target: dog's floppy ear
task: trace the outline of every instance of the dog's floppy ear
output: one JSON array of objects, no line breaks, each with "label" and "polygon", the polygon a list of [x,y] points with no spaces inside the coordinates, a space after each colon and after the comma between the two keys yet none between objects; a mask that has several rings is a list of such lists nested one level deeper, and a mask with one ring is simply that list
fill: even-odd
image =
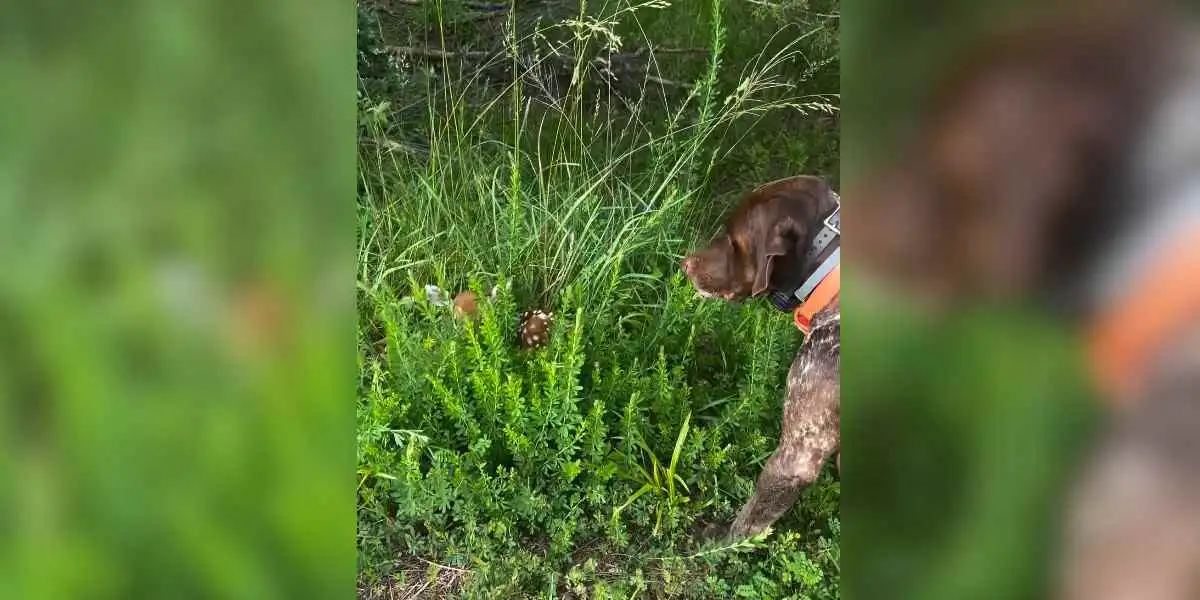
[{"label": "dog's floppy ear", "polygon": [[[769,290],[772,278],[777,274],[781,260],[791,255],[791,259],[785,263],[793,270],[803,268],[802,256],[806,247],[813,222],[836,205],[835,197],[825,180],[820,177],[806,175],[787,178],[759,187],[754,193],[765,200],[756,206],[752,218],[754,222],[753,230],[759,233],[753,238],[750,251],[755,270],[751,295],[758,296]],[[786,273],[785,278],[793,278],[797,273]]]},{"label": "dog's floppy ear", "polygon": [[779,258],[797,250],[797,240],[802,238],[804,227],[790,215],[781,215],[776,222],[765,228],[765,235],[761,236],[752,246],[752,258],[755,268],[755,275],[751,295],[758,296],[766,292],[770,286],[770,282]]}]

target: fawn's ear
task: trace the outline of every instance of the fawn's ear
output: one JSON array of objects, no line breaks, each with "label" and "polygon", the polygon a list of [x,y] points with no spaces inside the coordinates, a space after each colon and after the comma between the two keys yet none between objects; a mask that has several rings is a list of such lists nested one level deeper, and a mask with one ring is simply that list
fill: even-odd
[{"label": "fawn's ear", "polygon": [[797,251],[798,240],[803,239],[803,226],[790,216],[783,216],[777,222],[766,229],[766,231],[752,247],[752,259],[755,266],[755,274],[751,295],[758,296],[768,291],[778,258],[786,256]]}]

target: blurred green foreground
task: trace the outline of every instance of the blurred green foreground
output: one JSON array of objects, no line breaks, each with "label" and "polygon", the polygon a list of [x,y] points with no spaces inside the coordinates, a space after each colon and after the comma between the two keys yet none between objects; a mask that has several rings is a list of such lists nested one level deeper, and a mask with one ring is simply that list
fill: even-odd
[{"label": "blurred green foreground", "polygon": [[348,596],[354,586],[354,503],[349,470],[353,460],[353,318],[352,314],[354,133],[353,10],[339,2],[132,2],[119,3],[29,3],[4,9],[1,40],[0,249],[5,272],[0,281],[0,481],[0,598],[287,598]]}]

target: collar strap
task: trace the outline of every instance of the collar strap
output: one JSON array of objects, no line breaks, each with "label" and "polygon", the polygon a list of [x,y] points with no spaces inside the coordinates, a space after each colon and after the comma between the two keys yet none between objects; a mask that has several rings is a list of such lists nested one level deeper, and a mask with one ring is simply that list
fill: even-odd
[{"label": "collar strap", "polygon": [[1200,227],[1194,227],[1177,243],[1169,247],[1162,260],[1152,265],[1146,273],[1131,280],[1131,284],[1098,314],[1089,333],[1090,366],[1100,385],[1117,404],[1125,404],[1139,391],[1156,352],[1161,351],[1173,335],[1183,334],[1185,328],[1200,322],[1200,251]]},{"label": "collar strap", "polygon": [[830,214],[823,219],[823,227],[814,237],[813,241],[807,254],[807,258],[811,259],[821,255],[821,254],[832,242],[840,237],[840,202],[837,202]]},{"label": "collar strap", "polygon": [[825,278],[834,270],[840,267],[840,247],[836,247],[833,251],[817,268],[797,290],[793,294],[796,299],[802,303],[807,300]]},{"label": "collar strap", "polygon": [[830,214],[823,219],[823,226],[814,237],[805,256],[805,261],[810,263],[828,252],[832,245],[833,249],[799,287],[792,291],[776,291],[771,293],[770,300],[781,311],[790,312],[805,302],[809,295],[813,293],[821,281],[835,268],[840,264],[840,201],[838,201]]},{"label": "collar strap", "polygon": [[824,219],[822,229],[816,234],[808,252],[806,256],[806,261],[811,261],[821,256],[831,244],[837,242],[833,252],[829,255],[794,293],[795,297],[802,302],[813,292],[821,281],[836,267],[840,264],[840,203],[837,203],[832,213]]},{"label": "collar strap", "polygon": [[834,264],[829,272],[819,281],[810,295],[794,310],[794,321],[797,327],[807,336],[811,332],[812,318],[823,309],[830,305],[840,292],[840,264]]}]

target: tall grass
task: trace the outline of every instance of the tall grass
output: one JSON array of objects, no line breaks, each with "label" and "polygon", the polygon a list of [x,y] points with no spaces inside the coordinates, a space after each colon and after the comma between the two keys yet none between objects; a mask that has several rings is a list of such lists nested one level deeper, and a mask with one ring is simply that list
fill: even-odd
[{"label": "tall grass", "polygon": [[[773,594],[802,589],[813,597],[836,597],[837,483],[826,478],[781,529],[772,555],[745,555],[756,543],[718,552],[697,551],[701,526],[729,518],[745,497],[776,436],[782,377],[798,340],[787,321],[763,307],[699,302],[675,267],[682,253],[710,235],[725,208],[711,199],[713,172],[732,156],[767,151],[754,143],[756,121],[835,112],[836,90],[814,90],[811,78],[834,58],[810,55],[819,29],[780,28],[762,55],[744,65],[731,83],[724,2],[710,0],[707,49],[698,77],[681,83],[648,72],[632,87],[611,88],[601,76],[635,32],[647,30],[666,2],[578,5],[578,12],[557,21],[523,26],[517,10],[510,11],[503,35],[507,52],[463,70],[445,53],[426,68],[402,68],[394,96],[360,95],[360,246],[359,543],[365,595],[417,591],[430,597],[558,597],[568,591],[586,598]],[[478,321],[459,320],[426,297],[425,285],[498,294],[482,304]],[[520,310],[550,308],[558,314],[547,349],[522,351],[514,343]],[[451,14],[438,3],[429,18],[443,45]]]},{"label": "tall grass", "polygon": [[[673,257],[695,237],[696,216],[712,216],[700,186],[719,155],[733,151],[740,140],[730,140],[731,125],[775,112],[833,113],[832,94],[802,94],[802,81],[789,80],[784,69],[801,56],[805,39],[817,32],[780,31],[779,37],[795,36],[760,62],[746,66],[736,89],[724,93],[717,87],[725,34],[720,17],[713,20],[707,70],[689,94],[666,112],[647,107],[652,84],[647,81],[633,103],[604,102],[586,106],[595,65],[586,59],[588,47],[610,44],[618,18],[637,19],[639,13],[666,4],[654,1],[617,10],[606,18],[583,18],[546,26],[522,39],[510,38],[514,66],[520,72],[513,82],[494,90],[473,77],[427,90],[428,152],[399,152],[387,137],[388,106],[377,99],[364,99],[363,152],[364,203],[375,211],[362,236],[362,276],[374,289],[395,273],[410,271],[437,280],[460,279],[480,270],[485,274],[525,272],[530,283],[549,296],[575,281],[586,287],[589,302],[612,294],[610,273],[629,257]],[[548,59],[523,65],[519,47],[556,46],[541,40],[568,37],[575,57],[570,85],[561,95],[528,93]],[[721,0],[713,0],[713,15],[721,14]],[[827,56],[811,64],[815,69],[832,60]]]}]

